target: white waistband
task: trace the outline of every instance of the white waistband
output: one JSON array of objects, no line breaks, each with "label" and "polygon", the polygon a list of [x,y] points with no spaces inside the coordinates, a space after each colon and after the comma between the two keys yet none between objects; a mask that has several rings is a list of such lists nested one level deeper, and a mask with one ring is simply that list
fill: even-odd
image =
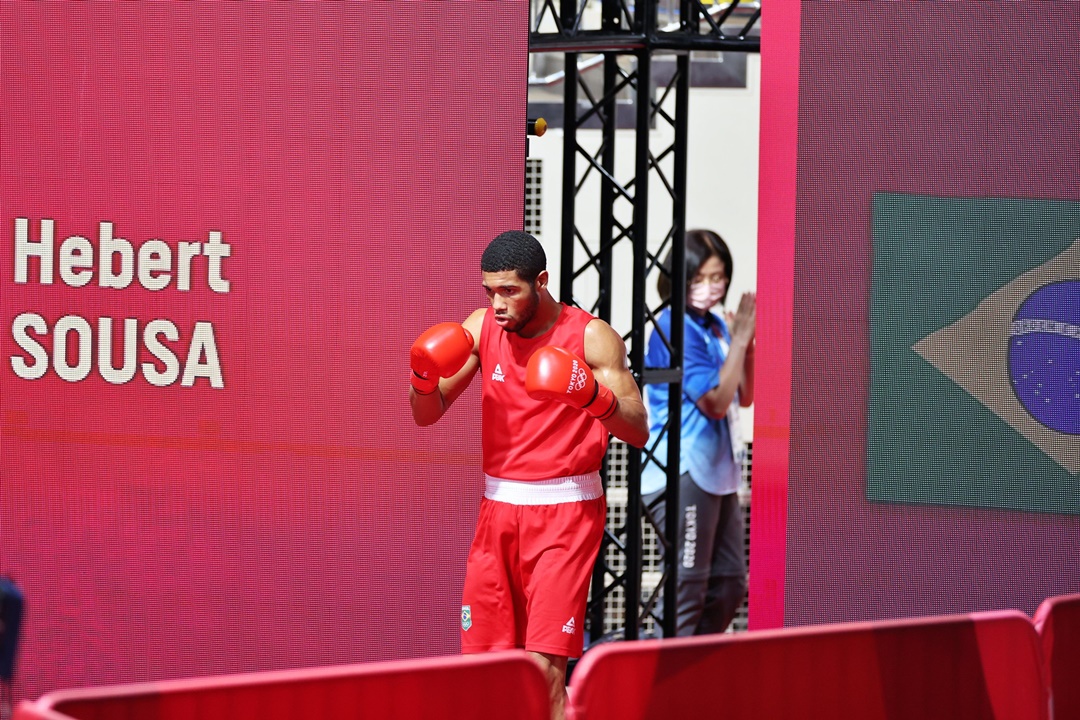
[{"label": "white waistband", "polygon": [[548,505],[591,500],[602,497],[604,492],[599,472],[594,472],[589,474],[563,477],[548,480],[532,481],[516,481],[485,475],[485,490],[484,497],[490,500],[517,505]]}]

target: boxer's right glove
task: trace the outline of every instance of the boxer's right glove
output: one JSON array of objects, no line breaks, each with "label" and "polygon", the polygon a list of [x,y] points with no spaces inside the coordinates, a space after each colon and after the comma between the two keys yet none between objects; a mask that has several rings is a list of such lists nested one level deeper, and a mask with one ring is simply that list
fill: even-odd
[{"label": "boxer's right glove", "polygon": [[460,324],[452,322],[445,322],[434,325],[419,336],[412,346],[410,352],[410,364],[412,372],[411,383],[416,392],[424,395],[434,393],[441,378],[454,376],[465,364],[471,355],[474,345],[472,334]]}]

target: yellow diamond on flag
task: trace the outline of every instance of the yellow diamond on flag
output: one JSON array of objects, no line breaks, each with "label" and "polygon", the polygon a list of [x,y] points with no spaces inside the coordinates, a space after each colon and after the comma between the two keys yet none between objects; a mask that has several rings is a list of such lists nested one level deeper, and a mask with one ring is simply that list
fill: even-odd
[{"label": "yellow diamond on flag", "polygon": [[[1074,309],[1077,305],[1076,288],[1080,283],[1080,239],[1063,252],[1037,267],[1020,275],[985,298],[970,312],[955,322],[926,336],[911,346],[913,350],[1062,467],[1074,475],[1080,472],[1080,436],[1033,412],[1035,402],[1063,401],[1068,423],[1074,423],[1075,408],[1080,407],[1080,390],[1073,387],[1080,379],[1080,339],[1076,320],[1039,319],[1018,321],[1018,313],[1027,301],[1043,289],[1055,286],[1067,288],[1069,303]],[[1024,344],[1017,336],[1033,332],[1057,334],[1062,342],[1057,347],[1065,349],[1054,357],[1045,357],[1042,362],[1052,364],[1056,359],[1060,378],[1062,361],[1068,366],[1066,383],[1072,383],[1055,394],[1044,391],[1045,397],[1036,397],[1042,386],[1037,387],[1030,396],[1018,395],[1021,378],[1010,376],[1010,342]]]}]

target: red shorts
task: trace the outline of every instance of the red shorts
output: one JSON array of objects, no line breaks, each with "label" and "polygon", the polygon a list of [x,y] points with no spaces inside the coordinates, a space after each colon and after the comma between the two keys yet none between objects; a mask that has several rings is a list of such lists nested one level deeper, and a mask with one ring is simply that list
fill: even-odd
[{"label": "red shorts", "polygon": [[568,657],[579,657],[583,650],[584,616],[592,572],[602,538],[606,512],[606,500],[602,494],[595,499],[535,505],[525,505],[482,499],[476,533],[469,555],[463,594],[461,644],[464,653],[515,648]]}]

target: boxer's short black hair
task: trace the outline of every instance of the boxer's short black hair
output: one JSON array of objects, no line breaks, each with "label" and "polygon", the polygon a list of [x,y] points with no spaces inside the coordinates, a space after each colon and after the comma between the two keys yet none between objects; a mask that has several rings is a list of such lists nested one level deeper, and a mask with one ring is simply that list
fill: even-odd
[{"label": "boxer's short black hair", "polygon": [[532,235],[522,231],[512,230],[501,233],[490,242],[481,257],[481,271],[488,272],[516,271],[519,277],[530,284],[534,283],[539,274],[546,269],[546,255],[539,241]]}]

